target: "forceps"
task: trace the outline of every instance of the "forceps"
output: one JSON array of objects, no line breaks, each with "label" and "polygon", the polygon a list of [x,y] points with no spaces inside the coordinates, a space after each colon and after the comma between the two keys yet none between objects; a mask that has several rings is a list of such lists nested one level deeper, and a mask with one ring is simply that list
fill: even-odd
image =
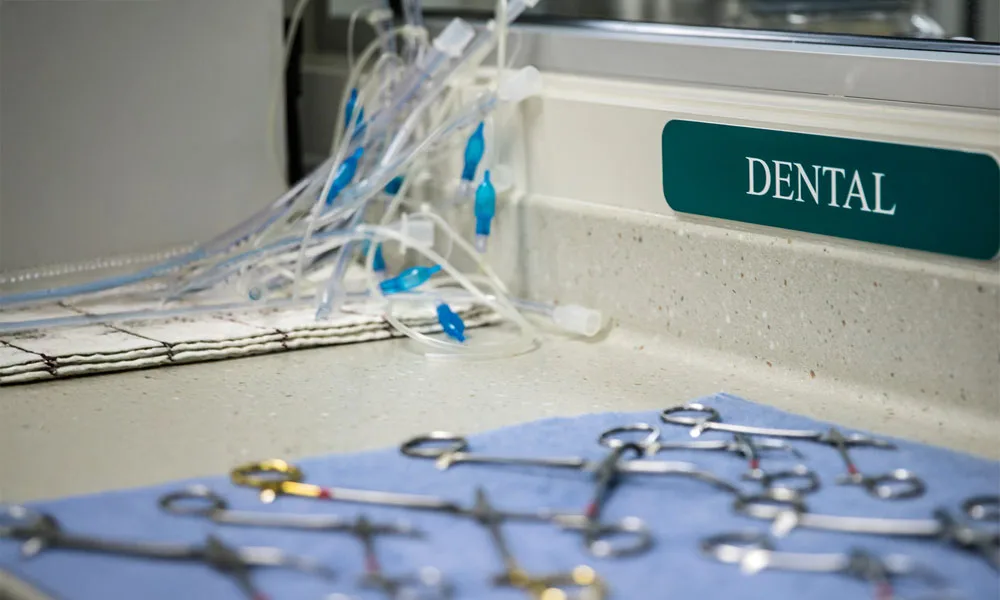
[{"label": "forceps", "polygon": [[[582,529],[582,524],[579,515],[565,515],[546,510],[531,512],[499,512],[485,501],[485,494],[477,492],[476,503],[471,507],[465,507],[453,501],[428,496],[343,488],[325,487],[302,483],[304,475],[300,468],[278,459],[241,465],[231,472],[231,481],[237,485],[260,489],[260,499],[266,503],[273,502],[279,494],[334,501],[341,501],[383,506],[416,509],[444,513],[473,519],[488,526],[496,541],[495,530],[503,520],[547,522],[569,529]],[[512,564],[505,564],[507,571],[505,578],[498,579],[496,583],[509,585],[525,591],[536,600],[564,600],[571,598],[561,587],[579,588],[578,600],[604,600],[605,586],[590,567],[578,566],[571,573],[535,578],[529,576],[519,569],[512,569]],[[641,535],[639,539],[648,544],[651,537],[639,521],[625,521],[615,526],[606,526],[609,532]],[[509,554],[501,536],[498,546],[505,561]]]},{"label": "forceps", "polygon": [[427,567],[414,576],[389,577],[383,572],[375,547],[375,537],[381,535],[397,535],[415,538],[422,537],[422,533],[405,523],[387,524],[373,523],[363,516],[351,521],[330,515],[309,515],[273,514],[256,511],[231,510],[224,498],[206,487],[198,485],[165,494],[159,500],[159,506],[165,511],[176,515],[202,517],[219,524],[256,527],[292,529],[319,532],[343,532],[356,537],[363,546],[365,568],[364,585],[380,590],[391,598],[429,598],[444,599],[450,597],[450,588],[437,570]]},{"label": "forceps", "polygon": [[943,588],[943,579],[932,571],[921,566],[908,556],[893,554],[879,557],[859,548],[845,553],[796,553],[776,551],[769,537],[761,532],[745,531],[718,535],[707,538],[701,543],[701,551],[708,557],[726,564],[738,564],[744,574],[751,575],[767,569],[817,573],[841,574],[873,584],[875,599],[882,600],[893,598],[893,580],[903,577],[916,577],[937,588]]},{"label": "forceps", "polygon": [[[797,527],[839,532],[900,537],[935,539],[966,551],[975,552],[985,559],[996,569],[1000,569],[1000,529],[990,531],[957,521],[944,509],[935,510],[931,519],[904,519],[840,516],[810,513],[801,497],[779,488],[774,488],[754,496],[738,497],[734,507],[737,512],[755,518],[772,521],[771,533],[777,537],[783,537]],[[970,498],[963,503],[962,510],[970,521],[997,521],[1000,496],[983,495]]]},{"label": "forceps", "polygon": [[[642,447],[634,443],[619,441],[607,456],[599,461],[592,461],[579,457],[542,459],[477,455],[465,452],[469,443],[464,437],[444,432],[434,432],[410,439],[401,446],[401,451],[408,456],[436,459],[438,468],[447,469],[450,465],[463,462],[564,468],[592,473],[596,479],[592,498],[582,514],[575,517],[582,522],[586,546],[595,556],[624,556],[648,549],[651,543],[643,525],[643,537],[634,539],[632,544],[612,546],[604,536],[622,538],[623,527],[606,525],[600,522],[600,514],[608,495],[623,474],[639,474],[677,476],[698,480],[739,497],[743,493],[738,487],[708,472],[699,470],[693,463],[670,461],[622,460],[622,456],[628,451],[639,457],[643,452]],[[622,523],[642,523],[636,517],[625,518]]]},{"label": "forceps", "polygon": [[838,429],[830,429],[827,435],[844,462],[848,473],[837,478],[838,484],[850,484],[863,486],[869,494],[884,499],[904,499],[922,496],[925,492],[926,487],[922,479],[906,469],[896,469],[886,474],[872,476],[862,474],[855,465],[849,454],[846,439]]},{"label": "forceps", "polygon": [[[509,548],[500,527],[507,515],[494,509],[489,502],[485,492],[482,488],[477,488],[475,505],[471,512],[472,518],[487,529],[494,545],[504,565],[504,573],[493,580],[496,584],[509,586],[524,590],[536,600],[565,600],[571,597],[581,600],[603,600],[607,591],[603,581],[599,579],[593,569],[585,565],[578,566],[568,573],[562,573],[543,576],[530,576],[518,563]],[[579,590],[573,597],[566,593],[567,588]]]},{"label": "forceps", "polygon": [[[557,458],[534,458],[504,457],[477,455],[465,452],[469,443],[464,437],[446,432],[437,431],[410,439],[401,445],[400,449],[403,454],[413,457],[435,459],[438,468],[444,470],[457,463],[469,463],[548,467],[591,472],[596,480],[593,494],[582,515],[584,537],[587,548],[596,556],[624,556],[646,550],[652,543],[643,525],[641,534],[635,536],[632,542],[613,546],[606,538],[614,537],[621,540],[623,533],[634,533],[623,531],[620,526],[601,524],[600,516],[608,496],[618,482],[619,476],[624,470],[620,463],[624,454],[629,453],[639,456],[643,450],[635,444],[625,442],[612,449],[606,457],[599,461],[591,461],[580,457]],[[628,517],[622,523],[642,523],[637,517]]]},{"label": "forceps", "polygon": [[[748,461],[749,471],[743,475],[743,479],[757,481],[765,487],[772,487],[776,481],[787,482],[781,486],[806,495],[819,489],[820,485],[818,476],[803,465],[798,465],[793,468],[769,473],[760,468],[760,450],[778,450],[788,452],[799,459],[802,455],[787,442],[767,439],[754,441],[749,435],[734,432],[732,440],[700,440],[685,442],[670,442],[661,440],[660,431],[657,427],[646,423],[637,423],[629,425],[611,428],[599,436],[598,443],[609,448],[616,448],[629,442],[621,437],[625,433],[647,433],[644,438],[634,443],[643,449],[645,456],[653,456],[660,452],[670,450],[701,450],[729,452],[739,455]],[[798,481],[798,486],[789,482]]]},{"label": "forceps", "polygon": [[[848,455],[847,449],[851,447],[864,446],[883,448],[895,448],[891,443],[861,434],[845,435],[833,428],[827,431],[766,428],[722,423],[720,414],[714,409],[701,403],[691,403],[664,409],[661,413],[661,420],[666,423],[690,426],[690,436],[697,437],[707,430],[711,430],[810,441],[833,446],[844,460],[848,470],[847,475],[837,479],[840,484],[849,483],[863,486],[869,494],[881,499],[904,499],[922,496],[927,486],[918,476],[904,469],[897,469],[885,474],[870,476],[860,473]],[[701,417],[679,416],[683,412],[701,413],[708,416]]]},{"label": "forceps", "polygon": [[333,579],[333,574],[329,569],[310,559],[287,554],[277,548],[265,547],[230,547],[214,536],[208,536],[204,544],[190,544],[122,541],[66,533],[56,519],[49,514],[36,512],[21,506],[1,506],[0,511],[0,536],[22,540],[21,552],[27,559],[48,548],[89,551],[107,554],[159,560],[200,562],[233,579],[243,593],[252,600],[266,600],[266,596],[257,590],[250,576],[253,570],[263,567],[278,567],[296,570],[326,579]]}]

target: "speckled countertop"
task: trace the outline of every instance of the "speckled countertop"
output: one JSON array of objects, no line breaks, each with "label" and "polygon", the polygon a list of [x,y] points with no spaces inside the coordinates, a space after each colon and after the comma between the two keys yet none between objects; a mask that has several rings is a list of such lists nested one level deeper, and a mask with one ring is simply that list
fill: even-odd
[{"label": "speckled countertop", "polygon": [[[585,304],[614,318],[610,334],[593,343],[554,337],[533,354],[487,362],[434,362],[412,352],[403,341],[381,342],[19,386],[0,388],[0,456],[17,458],[0,462],[0,501],[16,501],[153,483],[177,478],[221,473],[244,460],[303,456],[392,446],[411,435],[437,429],[471,433],[536,418],[601,411],[656,410],[720,390],[815,417],[997,458],[1000,411],[997,382],[1000,353],[1000,278],[996,263],[962,263],[925,255],[899,256],[891,252],[691,223],[672,217],[594,207],[578,202],[536,197],[501,212],[490,257],[519,295]],[[501,335],[497,330],[476,330],[474,336]]]},{"label": "speckled countertop", "polygon": [[239,461],[279,456],[289,458],[394,445],[409,435],[439,429],[470,433],[542,417],[599,411],[656,409],[721,390],[821,418],[995,456],[992,418],[899,396],[890,401],[876,392],[776,368],[761,369],[752,361],[701,351],[670,340],[618,329],[597,343],[551,338],[539,351],[515,358],[488,362],[431,362],[411,352],[403,341],[380,342],[0,389],[0,455],[18,459],[0,461],[0,501],[17,501],[154,483],[176,478],[222,473]]}]

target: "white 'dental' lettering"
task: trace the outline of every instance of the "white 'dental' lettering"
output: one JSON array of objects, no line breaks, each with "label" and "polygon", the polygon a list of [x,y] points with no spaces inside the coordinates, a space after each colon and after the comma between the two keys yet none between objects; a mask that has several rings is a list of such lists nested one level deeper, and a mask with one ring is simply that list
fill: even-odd
[{"label": "white 'dental' lettering", "polygon": [[[748,174],[748,184],[746,195],[762,197],[771,194],[773,185],[773,198],[801,202],[811,199],[817,206],[823,202],[830,207],[853,210],[852,201],[863,212],[894,216],[896,211],[896,203],[888,208],[883,208],[883,182],[886,174],[874,172],[865,175],[859,170],[848,171],[843,168],[819,165],[806,166],[796,162],[775,160],[768,161],[759,158],[747,156]],[[874,209],[869,200],[874,199]],[[828,198],[823,198],[824,193],[828,194]],[[840,185],[842,180],[846,185]]]},{"label": "white 'dental' lettering", "polygon": [[[792,163],[784,161],[773,161],[775,170],[775,189],[774,198],[784,200],[793,200],[794,196],[791,190],[791,177]],[[781,192],[784,183],[788,185],[788,191],[787,196]],[[787,168],[787,173],[782,171]]]},{"label": "white 'dental' lettering", "polygon": [[[759,158],[747,157],[749,169],[749,181],[747,195],[762,196],[768,193],[771,185],[771,174],[767,163]],[[754,168],[757,165],[763,166],[764,182],[762,189],[758,192],[755,188],[755,173],[758,171]]]}]

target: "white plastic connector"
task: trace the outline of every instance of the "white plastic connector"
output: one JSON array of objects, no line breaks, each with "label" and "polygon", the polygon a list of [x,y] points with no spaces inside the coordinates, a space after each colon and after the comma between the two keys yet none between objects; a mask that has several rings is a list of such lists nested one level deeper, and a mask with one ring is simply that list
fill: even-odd
[{"label": "white plastic connector", "polygon": [[510,0],[507,9],[507,18],[509,23],[515,20],[526,10],[534,7],[538,4],[539,0]]},{"label": "white plastic connector", "polygon": [[497,95],[500,100],[506,102],[518,103],[527,98],[541,94],[543,84],[541,75],[537,68],[533,66],[528,66],[521,69],[503,81]]},{"label": "white plastic connector", "polygon": [[392,10],[384,8],[376,8],[369,10],[366,20],[370,26],[377,27],[383,23],[391,24],[394,17]]},{"label": "white plastic connector", "polygon": [[465,21],[459,18],[454,18],[433,41],[433,46],[440,52],[454,59],[460,57],[465,49],[475,36],[475,29]]},{"label": "white plastic connector", "polygon": [[576,305],[561,305],[554,307],[551,320],[558,326],[567,331],[588,337],[595,336],[602,328],[602,316],[599,311]]},{"label": "white plastic connector", "polygon": [[432,221],[424,219],[410,219],[404,214],[402,219],[395,228],[404,236],[408,237],[413,246],[418,246],[429,247],[433,246],[435,239],[435,227]]}]

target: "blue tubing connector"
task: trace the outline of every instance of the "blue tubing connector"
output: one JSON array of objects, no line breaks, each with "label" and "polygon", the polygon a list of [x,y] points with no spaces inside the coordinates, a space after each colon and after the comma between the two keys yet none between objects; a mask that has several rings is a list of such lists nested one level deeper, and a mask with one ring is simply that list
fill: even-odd
[{"label": "blue tubing connector", "polygon": [[467,142],[464,154],[464,164],[461,178],[465,181],[474,181],[476,172],[484,154],[485,147],[484,130],[484,123],[480,122],[476,129]]},{"label": "blue tubing connector", "polygon": [[393,179],[386,185],[384,189],[385,193],[391,196],[397,195],[404,181],[404,176],[398,176]]},{"label": "blue tubing connector", "polygon": [[[384,274],[387,268],[383,253],[382,242],[375,245],[373,261],[373,270],[378,274]],[[362,243],[360,251],[363,256],[367,256],[368,253],[371,247],[371,241],[366,240]]]},{"label": "blue tubing connector", "polygon": [[485,251],[486,241],[491,232],[491,224],[496,212],[496,191],[491,182],[490,170],[486,170],[483,180],[476,190],[474,208],[476,223],[476,248],[481,252]]},{"label": "blue tubing connector", "polygon": [[363,147],[358,147],[351,156],[344,160],[338,168],[326,199],[326,206],[332,206],[337,197],[352,181],[356,173],[358,164],[363,155],[364,151]]},{"label": "blue tubing connector", "polygon": [[410,268],[394,277],[381,282],[380,288],[383,294],[387,295],[409,291],[423,284],[442,269],[440,265],[435,265],[431,267],[419,266]]},{"label": "blue tubing connector", "polygon": [[381,243],[376,245],[375,252],[373,260],[373,268],[376,273],[384,274],[386,270],[386,265],[384,257]]},{"label": "blue tubing connector", "polygon": [[351,118],[354,112],[358,97],[358,92],[357,88],[353,88],[350,93],[345,109],[344,123],[345,131],[351,128]]},{"label": "blue tubing connector", "polygon": [[454,312],[446,303],[439,303],[436,308],[438,320],[444,332],[450,337],[461,343],[465,342],[466,338],[464,333],[466,325],[459,315]]}]

